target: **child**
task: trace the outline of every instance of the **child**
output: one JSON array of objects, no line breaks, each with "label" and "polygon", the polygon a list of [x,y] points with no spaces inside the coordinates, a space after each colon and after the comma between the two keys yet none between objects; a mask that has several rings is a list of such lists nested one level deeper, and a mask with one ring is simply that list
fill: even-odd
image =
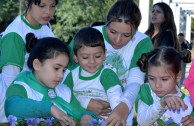
[{"label": "child", "polygon": [[159,125],[175,124],[178,125],[186,125],[188,122],[188,120],[184,121],[183,120],[186,116],[191,115],[192,109],[193,111],[190,100],[190,97],[181,92],[177,85],[181,78],[181,60],[187,63],[191,61],[191,53],[187,50],[179,53],[171,47],[161,47],[156,49],[149,53],[143,54],[137,63],[141,70],[147,73],[149,83],[146,83],[141,86],[140,91],[138,97],[137,106],[137,120],[138,124],[142,126]]},{"label": "child", "polygon": [[[87,111],[81,107],[79,103],[73,95],[68,87],[60,83],[63,78],[64,73],[69,60],[69,54],[68,47],[62,42],[59,39],[50,37],[43,38],[38,40],[33,38],[33,34],[27,37],[27,40],[32,40],[26,43],[27,51],[30,51],[30,55],[26,65],[30,68],[32,72],[28,71],[21,72],[12,83],[8,89],[6,93],[5,112],[7,116],[12,115],[16,116],[18,119],[27,118],[31,118],[44,117],[42,118],[50,117],[54,117],[63,125],[67,125],[74,126],[75,122],[72,120],[81,118],[83,113],[90,114],[96,116],[91,112]],[[81,121],[84,123],[83,121],[87,121],[90,119],[94,119],[89,115],[84,115]],[[31,49],[31,46],[35,47]]]},{"label": "child", "polygon": [[[67,77],[64,83],[68,85],[71,89],[72,88],[74,93],[76,97],[84,108],[87,108],[89,103],[91,99],[100,99],[105,101],[109,101],[111,109],[113,109],[120,103],[120,99],[123,94],[122,91],[123,88],[119,79],[115,72],[112,70],[110,66],[103,65],[103,61],[104,61],[106,57],[106,53],[104,41],[102,34],[97,30],[93,28],[89,27],[86,27],[79,30],[74,39],[73,56],[74,59],[77,64],[78,62],[80,66],[79,66],[73,70],[72,71]],[[99,115],[106,119],[108,115]],[[122,122],[118,122],[119,125]]]},{"label": "child", "polygon": [[[31,32],[35,34],[38,38],[47,37],[53,37],[55,36],[52,31],[49,21],[51,20],[54,15],[58,2],[58,0],[22,0],[25,1],[26,9],[24,14],[20,15],[17,16],[7,27],[4,32],[3,31],[1,35],[0,52],[0,84],[2,87],[0,90],[5,90],[1,92],[1,98],[5,100],[5,92],[6,90],[15,78],[22,70],[24,70],[28,69],[26,66],[26,62],[28,58],[29,53],[26,53],[25,46],[26,42],[25,37],[27,33]],[[5,115],[3,111],[4,109],[4,101],[6,100],[1,101],[0,99],[0,122],[8,122]],[[19,1],[12,1],[16,3]],[[5,86],[2,85],[7,85]]]}]

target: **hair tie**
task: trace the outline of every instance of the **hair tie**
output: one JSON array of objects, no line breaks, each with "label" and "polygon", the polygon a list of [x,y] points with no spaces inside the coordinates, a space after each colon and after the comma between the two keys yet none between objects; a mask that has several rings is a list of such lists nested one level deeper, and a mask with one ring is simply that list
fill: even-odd
[{"label": "hair tie", "polygon": [[34,47],[37,42],[37,39],[33,33],[28,33],[26,36],[26,49],[29,54],[31,50],[33,47]]}]

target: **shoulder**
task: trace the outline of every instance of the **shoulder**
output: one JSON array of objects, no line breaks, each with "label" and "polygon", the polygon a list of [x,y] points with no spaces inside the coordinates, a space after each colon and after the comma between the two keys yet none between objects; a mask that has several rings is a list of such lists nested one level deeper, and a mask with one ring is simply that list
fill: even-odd
[{"label": "shoulder", "polygon": [[165,30],[162,34],[162,36],[167,37],[172,37],[173,33],[173,31],[169,29]]},{"label": "shoulder", "polygon": [[115,69],[109,65],[104,65],[104,66],[101,72],[102,72],[103,76],[105,73],[105,75],[116,74],[113,69]]},{"label": "shoulder", "polygon": [[72,93],[71,90],[67,85],[61,83],[59,84],[58,84],[56,88],[55,87],[57,95],[61,97],[63,99],[68,102],[72,101],[71,100]]},{"label": "shoulder", "polygon": [[148,83],[145,83],[140,86],[140,90],[150,90],[150,87]]},{"label": "shoulder", "polygon": [[135,35],[136,36],[137,36],[143,39],[146,38],[150,37],[144,33],[143,33],[139,31],[137,31]]},{"label": "shoulder", "polygon": [[152,45],[152,42],[149,36],[141,32],[137,31],[133,38],[131,39],[139,43],[145,43],[146,45],[149,44],[147,45]]},{"label": "shoulder", "polygon": [[153,46],[151,38],[145,34],[140,32],[137,32],[135,36],[136,41],[137,41],[136,51],[145,52],[147,52],[151,50]]},{"label": "shoulder", "polygon": [[69,87],[68,86],[61,83],[57,85],[56,88],[55,88],[58,93],[62,94],[66,93],[64,94],[71,94],[71,91]]},{"label": "shoulder", "polygon": [[73,74],[79,73],[80,67],[81,66],[78,66],[72,70],[71,71],[72,75]]},{"label": "shoulder", "polygon": [[102,32],[102,30],[104,26],[105,25],[100,25],[102,26],[96,26],[92,27]]},{"label": "shoulder", "polygon": [[8,33],[13,32],[17,32],[21,29],[21,25],[19,25],[23,22],[21,18],[21,15],[18,15],[7,27],[3,33],[2,36],[6,35]]}]

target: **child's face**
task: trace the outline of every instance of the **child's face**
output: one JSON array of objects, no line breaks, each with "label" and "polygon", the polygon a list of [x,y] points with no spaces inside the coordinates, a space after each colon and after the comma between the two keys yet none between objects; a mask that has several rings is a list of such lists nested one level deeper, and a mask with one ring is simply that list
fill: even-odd
[{"label": "child's face", "polygon": [[77,52],[77,56],[74,55],[74,58],[75,62],[79,63],[82,68],[83,69],[88,72],[92,74],[93,73],[94,73],[102,66],[103,60],[104,60],[106,56],[105,57],[105,52],[103,50],[101,46],[93,47],[82,46],[82,48],[80,48]]},{"label": "child's face", "polygon": [[156,94],[158,96],[164,96],[168,94],[173,94],[177,93],[176,88],[176,83],[180,81],[181,73],[180,71],[176,77],[175,74],[170,70],[166,67],[162,66],[150,66],[148,70],[148,80],[150,85],[152,89]]},{"label": "child's face", "polygon": [[35,77],[36,75],[37,80],[45,86],[51,88],[55,88],[59,83],[62,79],[64,74],[64,72],[68,63],[69,59],[66,54],[60,54],[54,58],[45,60],[42,64],[38,59],[35,59],[33,62]]}]

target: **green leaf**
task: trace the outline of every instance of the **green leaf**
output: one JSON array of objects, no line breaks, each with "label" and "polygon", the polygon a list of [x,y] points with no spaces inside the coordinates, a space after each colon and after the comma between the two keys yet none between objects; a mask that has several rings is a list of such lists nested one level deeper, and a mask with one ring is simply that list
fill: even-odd
[{"label": "green leaf", "polygon": [[177,124],[175,123],[171,123],[166,126],[177,126]]},{"label": "green leaf", "polygon": [[162,119],[158,119],[157,122],[158,125],[160,126],[164,126],[165,123],[164,122]]}]

